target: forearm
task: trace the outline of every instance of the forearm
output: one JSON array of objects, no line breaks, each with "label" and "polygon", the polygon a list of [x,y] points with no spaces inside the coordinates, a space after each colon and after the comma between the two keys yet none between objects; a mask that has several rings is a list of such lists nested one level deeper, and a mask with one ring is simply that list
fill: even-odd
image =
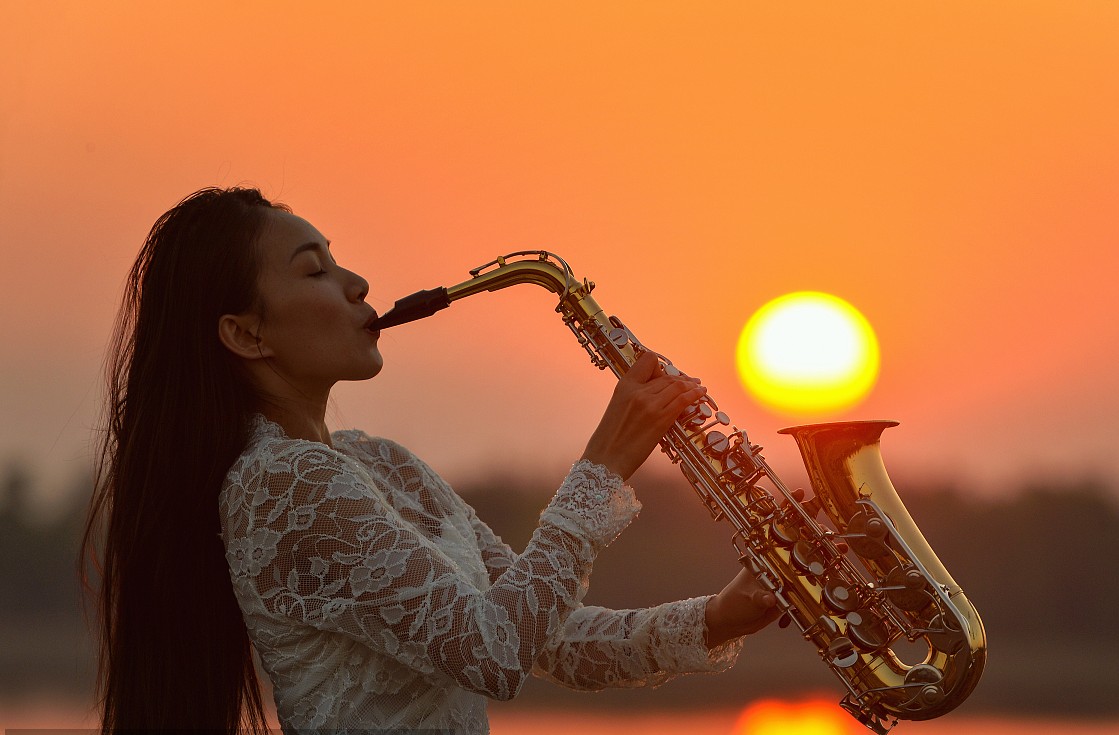
[{"label": "forearm", "polygon": [[733,665],[741,648],[741,641],[710,649],[705,644],[704,616],[707,598],[693,598],[649,608],[630,610],[612,610],[595,607],[580,607],[570,615],[560,635],[548,645],[536,661],[535,674],[571,688],[589,690],[618,687],[658,686],[682,674],[723,671]]}]

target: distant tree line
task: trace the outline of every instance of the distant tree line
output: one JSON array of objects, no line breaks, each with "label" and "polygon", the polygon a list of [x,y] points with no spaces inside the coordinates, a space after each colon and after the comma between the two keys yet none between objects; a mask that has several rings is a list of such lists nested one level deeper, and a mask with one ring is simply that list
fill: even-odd
[{"label": "distant tree line", "polygon": [[[1119,600],[1113,564],[1119,559],[1119,503],[1114,489],[1098,481],[1061,485],[1038,484],[994,499],[977,497],[955,487],[903,488],[904,501],[932,547],[981,612],[990,640],[990,658],[984,680],[965,706],[978,710],[1004,710],[1115,716],[1119,703],[1113,697],[1119,630],[1113,623]],[[28,508],[36,490],[31,472],[13,463],[0,476],[0,694],[18,696],[21,691],[51,689],[82,696],[92,683],[92,647],[79,609],[80,593],[75,571],[80,533],[91,488],[89,477],[77,478],[65,504],[49,522],[35,522]],[[640,516],[596,562],[586,604],[630,609],[719,591],[738,571],[729,524],[713,522],[683,478],[644,470],[632,481],[644,506]],[[810,647],[791,632],[772,627],[749,640],[741,663],[725,676],[684,677],[657,689],[587,694],[570,692],[543,682],[533,682],[516,702],[583,707],[644,707],[726,705],[764,695],[781,696],[797,689],[839,693],[838,684]],[[479,513],[516,551],[524,548],[553,489],[548,483],[498,477],[457,488]]]}]

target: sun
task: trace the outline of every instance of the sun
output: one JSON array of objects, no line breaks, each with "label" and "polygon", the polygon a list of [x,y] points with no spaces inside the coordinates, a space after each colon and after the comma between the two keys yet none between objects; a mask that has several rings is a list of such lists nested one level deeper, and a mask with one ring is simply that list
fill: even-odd
[{"label": "sun", "polygon": [[879,365],[879,350],[874,331],[865,317],[853,306],[841,298],[823,292],[803,291],[784,295],[765,304],[749,319],[742,331],[737,345],[736,360],[740,378],[748,391],[762,404],[775,412],[805,417],[833,414],[855,405],[865,397],[876,381]]}]

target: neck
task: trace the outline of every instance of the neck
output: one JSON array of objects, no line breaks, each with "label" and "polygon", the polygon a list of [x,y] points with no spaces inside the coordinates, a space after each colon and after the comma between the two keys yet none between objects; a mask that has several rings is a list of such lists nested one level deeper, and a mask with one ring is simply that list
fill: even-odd
[{"label": "neck", "polygon": [[326,397],[320,401],[299,399],[293,400],[288,398],[265,400],[262,404],[260,412],[270,420],[278,424],[287,436],[294,439],[303,439],[318,442],[333,447],[329,431],[325,423]]},{"label": "neck", "polygon": [[248,363],[258,401],[258,410],[267,418],[280,426],[288,437],[319,442],[333,447],[325,421],[326,409],[333,383],[294,379],[280,374],[268,361],[261,360]]}]

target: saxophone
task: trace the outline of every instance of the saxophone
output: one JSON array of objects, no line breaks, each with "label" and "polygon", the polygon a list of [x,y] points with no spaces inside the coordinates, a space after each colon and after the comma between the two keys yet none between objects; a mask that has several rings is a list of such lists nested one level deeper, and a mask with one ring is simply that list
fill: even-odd
[{"label": "saxophone", "polygon": [[[985,631],[978,613],[934,553],[905,508],[885,470],[879,448],[881,433],[895,421],[852,421],[796,426],[780,430],[796,440],[815,495],[807,500],[801,488],[789,489],[781,482],[744,431],[733,426],[709,394],[685,410],[660,442],[660,447],[681,470],[715,520],[726,520],[735,528],[731,539],[741,561],[778,600],[781,627],[795,626],[847,689],[840,705],[871,731],[883,735],[900,720],[924,720],[941,716],[959,705],[977,685],[986,659]],[[397,301],[374,325],[380,330],[429,316],[458,299],[523,283],[534,283],[559,295],[557,310],[596,366],[621,377],[646,349],[616,316],[607,317],[592,297],[593,282],[577,282],[566,262],[547,251],[524,251],[507,254],[470,271],[471,279],[454,286],[418,292]],[[659,356],[668,374],[682,374],[667,358]]]}]

